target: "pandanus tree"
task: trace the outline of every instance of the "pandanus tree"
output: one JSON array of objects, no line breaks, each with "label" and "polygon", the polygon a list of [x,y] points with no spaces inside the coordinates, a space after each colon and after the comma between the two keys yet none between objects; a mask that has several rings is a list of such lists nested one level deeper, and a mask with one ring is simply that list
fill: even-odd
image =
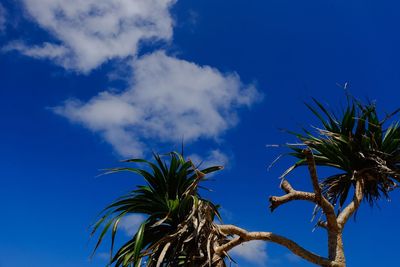
[{"label": "pandanus tree", "polygon": [[176,152],[172,152],[163,156],[168,158],[167,162],[159,155],[154,153],[154,162],[141,159],[131,159],[124,161],[127,163],[146,164],[149,170],[138,168],[126,167],[109,169],[107,173],[126,171],[138,174],[144,178],[146,185],[140,186],[127,195],[122,197],[104,209],[104,214],[93,227],[93,234],[102,227],[95,250],[99,246],[107,232],[111,231],[111,253],[113,253],[114,242],[119,223],[124,216],[134,213],[146,214],[147,218],[141,225],[133,238],[120,247],[116,253],[111,255],[110,264],[117,266],[142,266],[143,258],[147,261],[146,266],[189,266],[201,266],[211,261],[211,256],[215,254],[213,244],[226,243],[226,237],[214,222],[214,218],[219,215],[217,206],[199,195],[200,183],[205,180],[207,174],[220,170],[222,166],[216,166],[198,170],[190,160],[185,160],[182,155]]},{"label": "pandanus tree", "polygon": [[[167,154],[167,161],[158,155],[154,155],[154,163],[140,159],[127,160],[128,163],[142,163],[147,165],[149,170],[127,167],[112,169],[108,172],[130,171],[142,175],[146,182],[146,186],[140,186],[105,209],[104,214],[94,226],[94,232],[100,232],[96,248],[100,245],[106,233],[111,231],[111,252],[113,248],[119,221],[129,213],[142,213],[148,216],[131,240],[121,246],[111,258],[110,265],[119,266],[140,266],[144,258],[147,266],[223,266],[230,260],[229,251],[244,242],[255,240],[262,240],[282,245],[298,256],[314,264],[322,266],[346,266],[343,242],[343,233],[345,225],[358,209],[363,201],[372,205],[382,197],[387,198],[400,180],[400,128],[398,123],[388,124],[390,119],[397,111],[380,120],[374,103],[364,104],[350,97],[346,107],[341,114],[334,114],[315,99],[313,105],[306,105],[319,120],[321,125],[312,131],[306,129],[301,133],[294,133],[299,140],[299,144],[287,146],[291,149],[290,154],[299,160],[282,175],[280,186],[284,193],[282,196],[271,196],[269,199],[271,211],[286,203],[297,200],[309,201],[315,205],[314,213],[322,213],[316,224],[328,233],[327,256],[317,255],[290,239],[271,232],[249,232],[239,227],[215,222],[215,217],[219,217],[218,206],[200,196],[199,189],[209,173],[220,170],[219,166],[198,170],[190,160],[175,152]],[[307,166],[312,189],[308,192],[296,190],[288,180],[288,174],[300,166]],[[322,178],[317,175],[317,166],[331,167],[332,175]]]}]

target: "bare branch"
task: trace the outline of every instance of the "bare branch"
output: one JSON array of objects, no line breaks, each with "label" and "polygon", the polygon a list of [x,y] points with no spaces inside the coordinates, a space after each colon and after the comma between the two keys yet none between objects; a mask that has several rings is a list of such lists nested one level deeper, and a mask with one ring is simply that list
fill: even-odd
[{"label": "bare branch", "polygon": [[315,203],[316,203],[315,198],[315,194],[308,192],[306,192],[293,190],[283,196],[271,196],[269,199],[270,204],[269,209],[270,207],[271,212],[281,205],[294,200],[302,200],[309,201]]},{"label": "bare branch", "polygon": [[280,186],[282,190],[286,193],[289,193],[295,190],[293,188],[287,180],[283,178],[283,179]]},{"label": "bare branch", "polygon": [[308,164],[308,168],[312,182],[315,194],[316,204],[321,207],[327,219],[327,225],[330,230],[337,231],[339,227],[336,218],[334,206],[323,196],[321,187],[320,187],[317,173],[316,168],[315,160],[312,152],[310,149],[306,149],[302,152],[304,152]]},{"label": "bare branch", "polygon": [[281,205],[291,201],[294,200],[303,200],[310,201],[316,204],[315,199],[315,194],[309,192],[299,191],[295,190],[287,180],[283,179],[280,186],[282,190],[286,193],[286,195],[280,196],[271,196],[269,199],[271,212],[275,209]]},{"label": "bare branch", "polygon": [[311,178],[314,191],[318,200],[323,198],[322,193],[321,187],[320,187],[317,174],[315,160],[311,150],[310,149],[306,149],[302,151],[305,154],[308,165],[308,169],[310,174],[310,178]]},{"label": "bare branch", "polygon": [[302,247],[295,242],[285,237],[275,234],[271,232],[249,232],[243,229],[233,225],[219,225],[219,230],[224,233],[228,235],[236,235],[238,236],[227,243],[223,245],[219,246],[215,248],[215,252],[218,254],[228,251],[241,243],[253,240],[262,240],[272,242],[283,246],[290,250],[291,252],[308,261],[315,264],[322,266],[341,266],[337,263],[332,261],[307,250]]},{"label": "bare branch", "polygon": [[339,225],[343,228],[344,226],[348,220],[354,213],[358,208],[362,200],[363,196],[363,182],[360,178],[356,181],[356,185],[354,194],[353,199],[339,215],[337,220]]},{"label": "bare branch", "polygon": [[[282,180],[281,189],[287,194],[282,196],[271,196],[269,199],[270,205],[269,207],[272,212],[281,205],[294,200],[302,200],[309,201],[314,203],[322,208],[325,214],[330,214],[331,224],[336,228],[336,218],[333,206],[326,200],[326,202],[322,201],[316,197],[316,193],[307,192],[303,191],[299,191],[295,190],[287,180]],[[325,207],[321,206],[324,205]]]}]

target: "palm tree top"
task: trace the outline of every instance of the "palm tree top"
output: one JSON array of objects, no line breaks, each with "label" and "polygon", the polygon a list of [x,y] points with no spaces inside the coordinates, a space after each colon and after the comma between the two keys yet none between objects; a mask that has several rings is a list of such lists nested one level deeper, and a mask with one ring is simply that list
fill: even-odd
[{"label": "palm tree top", "polygon": [[[147,168],[124,167],[108,169],[106,174],[125,171],[137,174],[144,178],[146,185],[137,186],[137,188],[105,208],[103,215],[94,225],[92,234],[98,233],[98,240],[94,250],[96,250],[102,242],[107,232],[111,232],[111,256],[110,265],[119,266],[141,266],[143,258],[147,259],[146,266],[163,266],[162,263],[168,263],[174,266],[182,265],[199,266],[208,261],[207,254],[207,240],[215,236],[222,241],[225,237],[217,231],[213,231],[214,226],[214,217],[219,215],[217,206],[200,196],[198,191],[200,183],[207,179],[205,175],[222,169],[222,166],[215,166],[199,170],[189,159],[185,160],[182,154],[175,152],[171,152],[164,155],[153,154],[154,161],[149,161],[142,159],[130,159],[123,162],[130,164],[145,164]],[[136,234],[113,254],[114,242],[119,223],[124,216],[135,213],[144,214],[148,217],[141,225]]]},{"label": "palm tree top", "polygon": [[[388,193],[395,188],[400,180],[400,128],[398,122],[388,123],[390,118],[400,110],[398,110],[380,119],[374,102],[366,104],[348,96],[347,105],[339,115],[334,114],[318,101],[313,99],[314,105],[306,104],[308,108],[318,119],[321,125],[312,132],[306,129],[301,133],[292,133],[305,145],[311,149],[317,166],[328,166],[339,170],[335,174],[322,180],[321,184],[325,195],[333,204],[338,204],[340,208],[346,200],[350,189],[355,186],[356,179],[362,179],[364,197],[371,205],[382,197],[389,198]],[[295,145],[288,145],[293,151],[289,154],[299,159],[296,163],[284,173],[283,177],[299,166],[306,165],[306,161],[303,149]]]}]

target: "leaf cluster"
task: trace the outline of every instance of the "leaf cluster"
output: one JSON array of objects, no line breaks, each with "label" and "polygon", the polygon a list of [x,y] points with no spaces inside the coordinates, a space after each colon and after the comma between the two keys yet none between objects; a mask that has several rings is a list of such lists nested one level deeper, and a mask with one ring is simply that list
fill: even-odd
[{"label": "leaf cluster", "polygon": [[[104,209],[103,216],[93,225],[93,234],[99,232],[98,239],[95,249],[96,250],[102,242],[107,232],[111,232],[111,257],[109,265],[120,266],[194,266],[200,266],[208,264],[211,260],[212,252],[211,241],[224,240],[225,236],[218,231],[214,224],[214,217],[219,215],[217,206],[199,195],[198,190],[202,181],[206,180],[206,174],[221,170],[221,165],[198,170],[190,160],[185,160],[182,155],[176,152],[172,152],[162,156],[169,158],[166,162],[159,154],[154,154],[154,162],[141,159],[131,159],[124,161],[129,164],[144,164],[148,168],[138,168],[126,167],[109,169],[107,173],[114,173],[124,171],[135,173],[144,178],[146,185],[138,187],[127,195],[119,199]],[[134,236],[113,253],[116,233],[120,222],[126,215],[135,213],[144,214],[148,217],[141,225]]]},{"label": "leaf cluster", "polygon": [[[319,120],[322,125],[313,132],[303,128],[303,133],[294,133],[300,141],[312,150],[316,165],[333,167],[339,171],[321,181],[321,186],[325,195],[331,203],[336,204],[341,208],[344,204],[357,179],[363,179],[363,186],[364,199],[372,205],[382,197],[389,198],[389,192],[395,188],[400,180],[400,129],[398,121],[393,123],[385,128],[389,118],[396,114],[399,109],[380,120],[374,103],[364,104],[350,97],[341,115],[337,116],[314,98],[314,105],[306,104],[309,109]],[[300,159],[285,174],[298,167],[306,164],[305,155],[300,147],[293,145],[288,146],[293,150],[290,154]]]}]

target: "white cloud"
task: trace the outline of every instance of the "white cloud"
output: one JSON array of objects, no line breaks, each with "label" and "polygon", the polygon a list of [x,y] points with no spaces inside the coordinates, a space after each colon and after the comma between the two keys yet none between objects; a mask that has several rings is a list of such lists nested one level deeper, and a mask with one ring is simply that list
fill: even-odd
[{"label": "white cloud", "polygon": [[256,240],[258,241],[252,241],[243,243],[240,245],[234,248],[230,251],[230,255],[241,258],[247,261],[260,266],[266,266],[266,264],[268,259],[266,242]]},{"label": "white cloud", "polygon": [[[67,56],[69,52],[67,48],[63,46],[51,44],[52,43],[44,43],[40,46],[35,45],[29,46],[19,41],[11,42],[1,49],[6,52],[8,51],[17,50],[24,55],[29,56],[35,58],[44,58],[57,60]],[[65,63],[67,60],[65,57]]]},{"label": "white cloud", "polygon": [[205,157],[201,157],[201,156],[197,154],[193,154],[189,156],[189,157],[193,163],[197,166],[197,165],[201,164],[200,168],[207,168],[207,167],[220,165],[225,167],[226,168],[228,166],[229,158],[227,155],[218,149],[216,149],[208,152],[208,153]]},{"label": "white cloud", "polygon": [[[123,156],[141,156],[146,141],[168,142],[179,142],[183,138],[187,143],[201,138],[216,139],[237,123],[237,108],[251,105],[259,96],[253,85],[243,85],[237,73],[222,73],[216,69],[208,66],[200,66],[187,61],[168,56],[161,50],[138,58],[138,46],[144,41],[163,40],[168,42],[172,39],[174,23],[170,13],[170,8],[177,0],[56,0],[21,0],[28,16],[51,35],[51,39],[41,43],[29,43],[19,40],[14,40],[3,46],[2,51],[18,51],[27,56],[40,59],[48,59],[66,68],[80,72],[87,73],[109,60],[116,59],[125,70],[129,68],[130,86],[122,92],[104,91],[87,102],[71,99],[67,100],[64,105],[54,108],[55,112],[99,134]],[[224,163],[228,160],[221,152],[213,151],[209,157],[217,158]],[[109,75],[112,79],[119,75],[119,71],[114,71]],[[127,62],[133,62],[129,67]]]},{"label": "white cloud", "polygon": [[[130,88],[120,93],[103,92],[84,103],[78,100],[67,100],[65,104],[54,109],[56,113],[66,117],[73,122],[79,123],[95,132],[99,132],[122,156],[142,156],[143,140],[155,140],[161,142],[180,142],[182,138],[189,142],[204,138],[216,139],[228,129],[237,123],[237,108],[244,106],[249,106],[260,97],[254,86],[250,85],[243,85],[237,73],[221,73],[217,69],[207,66],[200,66],[190,62],[167,56],[164,52],[160,51],[139,58],[133,62],[133,77]],[[214,157],[221,157],[219,153],[214,151]]]},{"label": "white cloud", "polygon": [[3,5],[0,2],[0,33],[5,31],[6,27],[7,19],[7,12]]},{"label": "white cloud", "polygon": [[132,214],[130,215],[124,216],[121,220],[119,224],[119,229],[123,231],[124,231],[125,234],[129,236],[133,236],[137,231],[142,223],[146,220],[146,217],[144,215],[136,214]]},{"label": "white cloud", "polygon": [[22,0],[28,15],[55,38],[55,42],[48,42],[38,45],[25,44],[19,41],[8,44],[4,50],[16,50],[25,55],[37,58],[48,58],[67,69],[71,69],[83,72],[88,72],[110,59],[123,58],[136,55],[138,47],[141,41],[150,40],[171,40],[173,31],[173,22],[169,10],[176,0],[87,0]]}]

